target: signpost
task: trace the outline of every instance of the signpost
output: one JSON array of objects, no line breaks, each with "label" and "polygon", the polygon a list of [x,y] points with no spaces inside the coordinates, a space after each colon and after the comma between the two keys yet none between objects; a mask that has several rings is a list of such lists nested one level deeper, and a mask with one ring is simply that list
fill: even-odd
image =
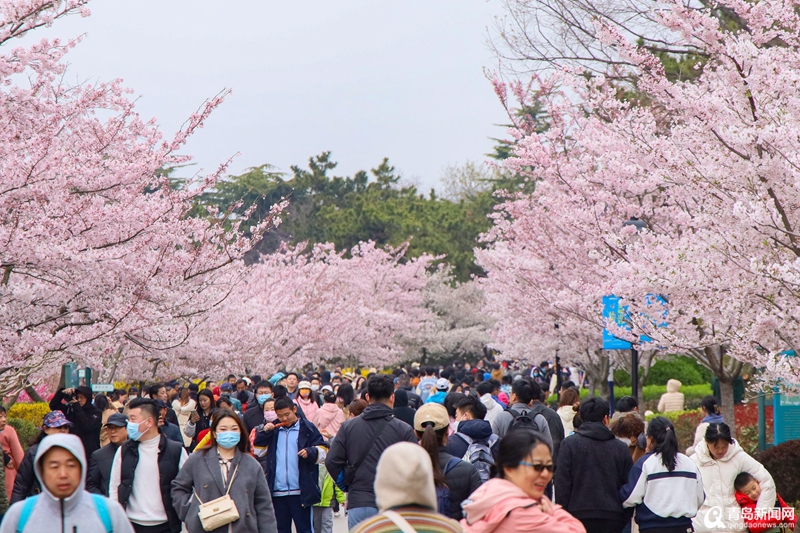
[{"label": "signpost", "polygon": [[102,392],[112,392],[116,389],[115,388],[113,384],[92,384],[91,387],[93,392],[97,393]]}]

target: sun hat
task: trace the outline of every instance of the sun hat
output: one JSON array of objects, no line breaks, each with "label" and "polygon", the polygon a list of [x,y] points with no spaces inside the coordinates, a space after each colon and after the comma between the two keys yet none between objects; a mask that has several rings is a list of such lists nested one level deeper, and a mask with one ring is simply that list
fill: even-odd
[{"label": "sun hat", "polygon": [[309,381],[304,381],[306,380],[302,381],[298,384],[298,390],[305,389],[311,390],[311,385]]}]

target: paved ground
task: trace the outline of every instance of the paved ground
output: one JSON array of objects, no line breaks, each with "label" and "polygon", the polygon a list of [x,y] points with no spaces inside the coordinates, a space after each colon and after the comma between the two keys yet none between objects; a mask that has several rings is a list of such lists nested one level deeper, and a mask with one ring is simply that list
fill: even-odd
[{"label": "paved ground", "polygon": [[334,527],[333,529],[334,533],[348,533],[347,520],[344,510],[340,511],[341,517],[334,517]]}]

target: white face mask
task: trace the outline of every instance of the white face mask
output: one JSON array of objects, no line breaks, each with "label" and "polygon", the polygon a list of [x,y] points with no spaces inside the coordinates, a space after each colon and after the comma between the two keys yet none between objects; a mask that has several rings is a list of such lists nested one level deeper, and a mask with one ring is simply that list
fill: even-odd
[{"label": "white face mask", "polygon": [[311,390],[314,391],[318,391],[320,387],[318,386],[320,385],[312,384],[311,386]]}]

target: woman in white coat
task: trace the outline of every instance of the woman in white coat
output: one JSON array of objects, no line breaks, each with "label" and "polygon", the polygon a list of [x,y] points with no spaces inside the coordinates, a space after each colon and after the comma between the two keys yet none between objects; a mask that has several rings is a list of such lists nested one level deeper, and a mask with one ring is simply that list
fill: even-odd
[{"label": "woman in white coat", "polygon": [[760,463],[747,454],[731,436],[730,429],[725,423],[710,423],[706,429],[704,441],[696,446],[692,459],[698,467],[702,476],[706,499],[693,521],[693,526],[696,533],[716,532],[745,533],[747,529],[739,518],[740,509],[735,497],[734,481],[737,475],[743,472],[751,474],[760,484],[762,491],[757,504],[758,509],[773,509],[776,498],[776,489],[772,477]]}]

